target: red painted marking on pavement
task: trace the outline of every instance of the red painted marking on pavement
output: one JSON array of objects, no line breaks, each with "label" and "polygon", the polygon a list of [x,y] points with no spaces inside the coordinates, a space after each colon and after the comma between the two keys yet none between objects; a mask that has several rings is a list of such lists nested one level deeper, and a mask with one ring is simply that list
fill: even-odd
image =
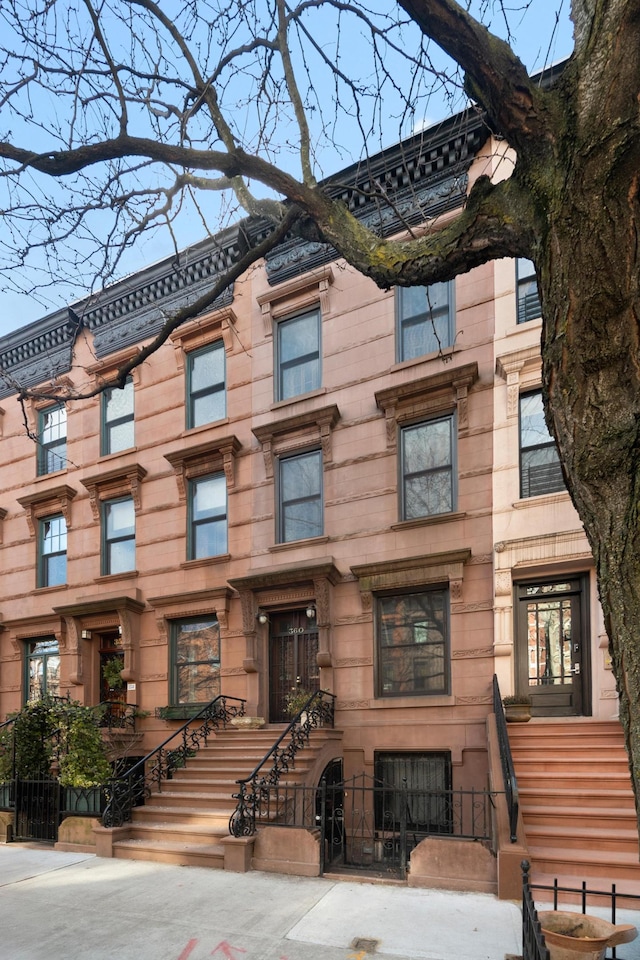
[{"label": "red painted marking on pavement", "polygon": [[212,950],[212,955],[220,951],[221,951],[228,960],[234,960],[234,952],[246,953],[246,949],[231,946],[227,941],[222,941]]},{"label": "red painted marking on pavement", "polygon": [[178,958],[178,960],[186,960],[193,950],[198,943],[198,939],[191,939],[187,945]]}]

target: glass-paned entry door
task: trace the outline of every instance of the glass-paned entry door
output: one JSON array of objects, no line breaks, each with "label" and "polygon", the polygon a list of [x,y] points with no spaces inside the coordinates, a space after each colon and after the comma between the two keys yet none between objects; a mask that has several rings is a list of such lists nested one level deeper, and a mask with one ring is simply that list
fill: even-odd
[{"label": "glass-paned entry door", "polygon": [[589,651],[585,626],[586,614],[584,606],[585,587],[582,578],[568,578],[546,583],[527,583],[518,585],[518,621],[517,625],[518,669],[518,693],[531,695],[534,715],[578,715],[586,712],[585,679],[589,672]]},{"label": "glass-paned entry door", "polygon": [[294,693],[301,688],[312,692],[319,689],[319,670],[317,662],[318,644],[318,632],[316,622],[307,618],[305,610],[295,610],[281,613],[270,614],[270,654],[269,697],[270,707],[269,718],[271,722],[281,722],[290,720],[286,710],[286,699],[288,694]]}]

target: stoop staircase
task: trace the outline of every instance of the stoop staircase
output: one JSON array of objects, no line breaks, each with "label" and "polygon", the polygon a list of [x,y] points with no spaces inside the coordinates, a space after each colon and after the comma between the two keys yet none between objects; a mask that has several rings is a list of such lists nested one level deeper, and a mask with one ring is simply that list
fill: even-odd
[{"label": "stoop staircase", "polygon": [[[113,857],[155,861],[183,865],[193,865],[224,869],[223,838],[229,836],[229,819],[237,803],[231,796],[238,790],[236,781],[248,776],[264,757],[282,731],[281,726],[254,730],[226,730],[216,733],[206,746],[201,746],[196,756],[188,759],[185,767],[174,772],[172,779],[163,782],[161,792],[154,793],[143,806],[134,808],[132,822],[127,825],[127,838],[113,841]],[[302,784],[332,740],[340,752],[341,732],[331,728],[320,728],[312,731],[308,745],[296,755],[295,765],[280,782]]]},{"label": "stoop staircase", "polygon": [[637,823],[627,758],[621,727],[617,721],[564,720],[545,720],[508,724],[508,733],[518,785],[521,810],[531,866],[532,883],[548,885],[556,878],[561,885],[578,886],[585,879],[589,888],[608,889],[614,882],[619,893],[640,893],[640,868]]}]

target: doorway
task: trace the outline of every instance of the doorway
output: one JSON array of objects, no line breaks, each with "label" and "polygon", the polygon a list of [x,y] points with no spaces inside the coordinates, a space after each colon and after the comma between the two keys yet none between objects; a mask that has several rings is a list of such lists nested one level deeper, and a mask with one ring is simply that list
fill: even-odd
[{"label": "doorway", "polygon": [[317,662],[318,644],[318,631],[316,621],[307,617],[306,610],[302,609],[270,614],[269,664],[269,722],[288,722],[290,718],[287,713],[287,695],[292,694],[302,689],[313,692],[319,689],[319,670]]},{"label": "doorway", "polygon": [[586,577],[579,576],[545,582],[522,583],[517,586],[516,637],[516,693],[530,695],[533,716],[577,716],[590,714],[589,694],[590,658],[589,654]]},{"label": "doorway", "polygon": [[100,686],[99,699],[101,703],[108,705],[108,712],[111,725],[120,725],[118,721],[124,721],[126,702],[126,685],[121,676],[121,672],[124,667],[124,654],[122,648],[121,636],[118,631],[110,631],[99,635],[99,680]]}]

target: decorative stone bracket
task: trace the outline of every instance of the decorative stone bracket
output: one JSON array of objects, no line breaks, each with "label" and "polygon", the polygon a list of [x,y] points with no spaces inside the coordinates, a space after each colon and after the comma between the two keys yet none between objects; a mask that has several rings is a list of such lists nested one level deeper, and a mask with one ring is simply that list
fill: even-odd
[{"label": "decorative stone bracket", "polygon": [[119,468],[82,480],[83,484],[89,493],[90,503],[94,520],[99,521],[100,517],[100,501],[130,494],[133,500],[136,511],[141,509],[141,483],[147,473],[146,469],[137,464],[131,466]]},{"label": "decorative stone bracket", "polygon": [[323,464],[332,463],[332,431],[341,416],[337,405],[333,404],[256,427],[252,431],[262,446],[267,479],[274,479],[274,460],[278,455],[315,444],[319,444],[322,450]]},{"label": "decorative stone bracket", "polygon": [[18,498],[18,503],[25,509],[27,522],[31,536],[36,536],[38,520],[56,513],[61,513],[64,517],[68,529],[72,527],[70,505],[71,501],[76,495],[77,491],[66,484],[52,488],[40,490],[36,493]]},{"label": "decorative stone bracket", "polygon": [[235,458],[241,447],[241,443],[235,435],[231,435],[212,442],[203,443],[196,446],[181,449],[164,455],[174,469],[178,487],[179,499],[185,500],[188,480],[223,470],[225,474],[227,487],[232,490],[235,485]]}]

